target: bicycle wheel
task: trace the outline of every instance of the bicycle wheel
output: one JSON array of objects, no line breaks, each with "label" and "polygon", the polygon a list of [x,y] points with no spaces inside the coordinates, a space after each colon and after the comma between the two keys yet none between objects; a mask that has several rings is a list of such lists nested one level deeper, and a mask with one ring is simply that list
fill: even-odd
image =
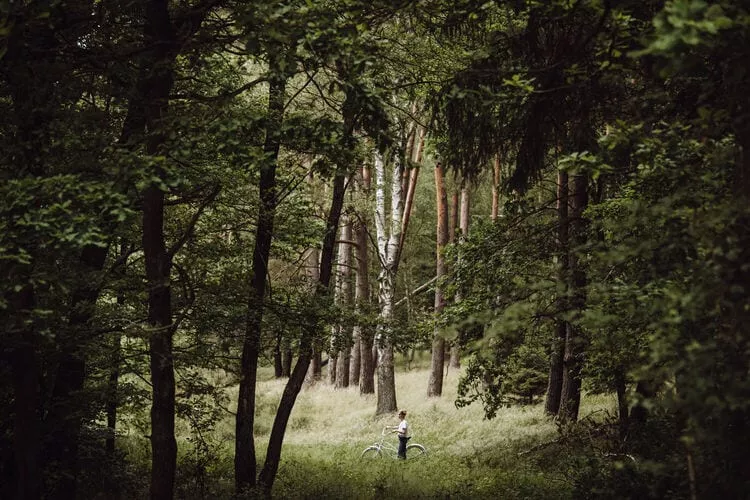
[{"label": "bicycle wheel", "polygon": [[425,447],[419,444],[409,444],[406,448],[406,455],[408,460],[415,460],[426,456],[427,454]]},{"label": "bicycle wheel", "polygon": [[381,458],[382,455],[380,449],[376,446],[370,446],[363,451],[361,455],[361,459],[368,459],[368,460]]}]

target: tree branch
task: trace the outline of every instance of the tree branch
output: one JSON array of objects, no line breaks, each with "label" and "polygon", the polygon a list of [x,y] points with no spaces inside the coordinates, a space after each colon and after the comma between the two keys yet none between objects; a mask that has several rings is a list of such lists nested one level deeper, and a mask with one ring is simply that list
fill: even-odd
[{"label": "tree branch", "polygon": [[210,203],[214,200],[221,190],[221,186],[217,184],[203,201],[192,217],[182,235],[172,246],[167,253],[170,258],[173,258],[186,242],[192,233],[200,217]]}]

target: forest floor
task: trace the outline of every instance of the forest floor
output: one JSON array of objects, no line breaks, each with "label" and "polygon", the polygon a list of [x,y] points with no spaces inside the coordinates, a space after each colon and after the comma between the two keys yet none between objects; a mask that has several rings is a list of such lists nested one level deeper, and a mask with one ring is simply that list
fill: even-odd
[{"label": "forest floor", "polygon": [[[530,405],[502,407],[493,420],[486,419],[480,402],[460,409],[454,405],[461,370],[450,369],[445,378],[442,398],[427,398],[429,357],[413,360],[410,367],[401,359],[396,371],[398,409],[407,409],[413,442],[423,444],[428,450],[427,459],[405,462],[388,459],[369,461],[360,458],[362,451],[378,439],[383,426],[398,424],[397,414],[375,416],[375,395],[361,396],[357,387],[336,390],[325,382],[304,389],[297,399],[285,437],[281,463],[273,492],[273,498],[536,498],[570,498],[572,490],[573,464],[559,459],[559,450],[545,452],[545,444],[558,440],[559,432],[552,420],[544,415],[542,401]],[[232,494],[234,417],[227,414],[208,431],[201,435],[207,446],[199,453],[186,421],[178,422],[180,457],[177,490],[180,498],[227,498]],[[273,379],[271,371],[261,370],[257,393],[256,445],[259,467],[262,466],[272,421],[285,381]],[[584,395],[580,416],[605,415],[615,407],[614,397]],[[236,401],[236,389],[229,388],[230,401]]]}]

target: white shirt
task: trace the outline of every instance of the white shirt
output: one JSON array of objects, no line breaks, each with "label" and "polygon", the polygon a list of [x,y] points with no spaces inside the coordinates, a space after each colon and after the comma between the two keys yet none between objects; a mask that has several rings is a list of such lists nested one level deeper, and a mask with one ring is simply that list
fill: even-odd
[{"label": "white shirt", "polygon": [[399,424],[398,428],[398,432],[399,436],[409,437],[410,436],[408,424],[406,420],[404,418]]}]

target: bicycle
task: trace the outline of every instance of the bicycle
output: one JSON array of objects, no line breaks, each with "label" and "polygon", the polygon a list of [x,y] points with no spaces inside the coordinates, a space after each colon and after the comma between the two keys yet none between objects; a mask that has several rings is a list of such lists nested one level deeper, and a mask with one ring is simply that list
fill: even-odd
[{"label": "bicycle", "polygon": [[[380,458],[384,455],[389,456],[394,459],[398,458],[398,448],[389,442],[385,441],[386,431],[390,428],[387,426],[382,429],[380,440],[369,446],[361,453],[361,458],[366,459],[375,459]],[[409,460],[415,460],[423,457],[427,455],[426,449],[422,444],[413,443],[406,446],[406,458]]]}]

